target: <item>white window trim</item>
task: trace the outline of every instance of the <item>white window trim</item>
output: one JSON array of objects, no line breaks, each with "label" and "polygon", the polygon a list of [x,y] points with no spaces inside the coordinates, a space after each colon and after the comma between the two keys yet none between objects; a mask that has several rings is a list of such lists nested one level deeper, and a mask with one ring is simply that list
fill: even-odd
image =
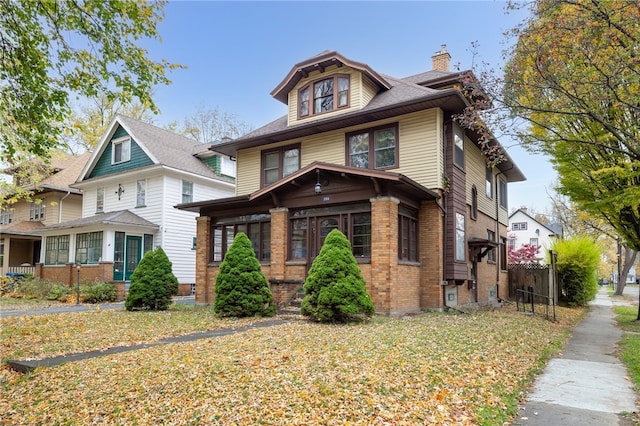
[{"label": "white window trim", "polygon": [[[112,154],[111,156],[112,164],[119,164],[130,161],[131,157],[131,139],[128,135],[111,141],[112,147]],[[120,161],[116,162],[115,159],[115,145],[128,144],[128,148],[126,158],[124,156]]]}]

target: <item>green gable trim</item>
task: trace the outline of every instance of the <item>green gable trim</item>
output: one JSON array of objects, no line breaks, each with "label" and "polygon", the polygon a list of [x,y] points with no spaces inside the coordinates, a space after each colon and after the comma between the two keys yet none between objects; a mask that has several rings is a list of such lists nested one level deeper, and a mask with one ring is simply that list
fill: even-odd
[{"label": "green gable trim", "polygon": [[218,155],[206,158],[202,158],[201,161],[212,169],[216,174],[220,175],[221,173],[221,162],[220,158]]},{"label": "green gable trim", "polygon": [[120,126],[119,126],[101,156],[96,163],[96,165],[89,175],[89,178],[101,177],[133,170],[155,164],[151,160],[133,138],[131,140],[131,153],[129,161],[117,164],[112,164],[112,140],[124,137],[129,136],[127,132]]}]

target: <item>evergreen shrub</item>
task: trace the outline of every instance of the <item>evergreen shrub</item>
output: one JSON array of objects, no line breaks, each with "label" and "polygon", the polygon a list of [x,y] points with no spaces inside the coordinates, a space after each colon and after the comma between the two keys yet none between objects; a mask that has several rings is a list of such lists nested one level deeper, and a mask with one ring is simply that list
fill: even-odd
[{"label": "evergreen shrub", "polygon": [[276,312],[273,296],[250,241],[246,234],[239,232],[235,237],[220,266],[215,285],[216,296],[214,304],[214,311],[218,316],[229,317],[274,316]]},{"label": "evergreen shrub", "polygon": [[328,234],[318,255],[313,262],[304,285],[305,295],[302,302],[301,309],[302,314],[314,320],[324,322],[348,322],[368,319],[375,311],[371,297],[367,292],[365,282],[352,251],[349,241],[339,230],[335,229]]},{"label": "evergreen shrub", "polygon": [[600,260],[600,251],[596,243],[587,237],[582,236],[578,236],[570,239],[560,240],[554,243],[553,250],[557,252],[557,267],[559,279],[561,285],[563,298],[569,306],[586,306],[588,302],[594,299],[598,290],[597,277],[597,270]]},{"label": "evergreen shrub", "polygon": [[125,301],[125,308],[128,310],[139,309],[166,310],[172,304],[172,295],[178,294],[178,281],[172,271],[172,264],[162,248],[159,247],[154,250],[146,252],[131,276],[131,283],[127,297]]}]

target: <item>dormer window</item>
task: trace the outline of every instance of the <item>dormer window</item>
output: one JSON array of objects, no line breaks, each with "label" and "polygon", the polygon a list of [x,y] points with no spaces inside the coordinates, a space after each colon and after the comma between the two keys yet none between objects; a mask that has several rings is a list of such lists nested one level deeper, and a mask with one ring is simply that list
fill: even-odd
[{"label": "dormer window", "polygon": [[[349,106],[349,95],[350,81],[349,76],[343,75],[336,75],[331,77],[315,81],[300,89],[298,93],[299,113],[299,117],[304,117],[324,113]],[[313,99],[311,99],[311,93],[313,93]]]}]

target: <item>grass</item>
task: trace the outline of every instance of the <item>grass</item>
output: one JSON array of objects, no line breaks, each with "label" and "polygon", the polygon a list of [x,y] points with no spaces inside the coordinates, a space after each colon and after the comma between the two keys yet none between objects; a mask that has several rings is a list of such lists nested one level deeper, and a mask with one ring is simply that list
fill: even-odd
[{"label": "grass", "polygon": [[[469,424],[496,425],[511,421],[523,396],[548,359],[559,351],[585,310],[558,308],[558,323],[523,315],[506,308],[495,311],[481,311],[471,314],[429,313],[407,318],[376,317],[368,323],[338,326],[293,320],[283,325],[258,329],[237,334],[110,355],[35,371],[22,377],[5,369],[0,377],[3,395],[0,411],[6,424],[276,424]],[[239,325],[258,320],[224,320],[212,316],[210,308],[175,306],[167,312],[127,312],[122,309],[0,319],[2,357],[37,358],[64,353],[92,350],[123,344],[151,342],[165,336]]]},{"label": "grass", "polygon": [[638,310],[638,306],[619,306],[615,308],[616,318],[619,326],[624,332],[620,345],[620,355],[621,359],[627,368],[635,385],[636,389],[640,389],[640,321],[637,320]]}]

